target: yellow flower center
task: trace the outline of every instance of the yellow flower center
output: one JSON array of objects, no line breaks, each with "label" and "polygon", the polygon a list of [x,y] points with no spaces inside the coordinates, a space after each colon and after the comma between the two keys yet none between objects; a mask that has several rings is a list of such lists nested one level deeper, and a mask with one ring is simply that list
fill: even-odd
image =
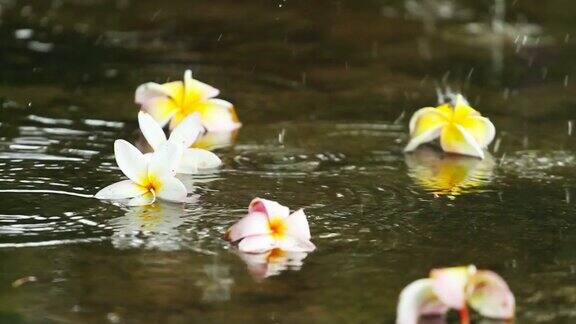
[{"label": "yellow flower center", "polygon": [[280,217],[272,217],[269,221],[269,226],[271,233],[272,236],[276,238],[280,238],[286,235],[286,230],[287,230],[285,221]]},{"label": "yellow flower center", "polygon": [[444,104],[437,107],[448,123],[453,124],[457,124],[461,125],[465,124],[468,117],[472,115],[479,115],[479,113],[471,107],[466,105],[460,104],[453,106],[449,104]]},{"label": "yellow flower center", "polygon": [[145,176],[142,182],[142,186],[146,188],[148,191],[152,191],[157,192],[159,191],[161,187],[161,183],[159,179],[156,176],[152,175],[149,175]]}]

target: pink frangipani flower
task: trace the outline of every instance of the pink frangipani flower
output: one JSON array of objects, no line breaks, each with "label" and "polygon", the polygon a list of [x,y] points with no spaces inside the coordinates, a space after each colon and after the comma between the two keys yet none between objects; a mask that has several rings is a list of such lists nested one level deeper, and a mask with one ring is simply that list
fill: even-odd
[{"label": "pink frangipani flower", "polygon": [[276,202],[259,198],[254,198],[250,204],[248,214],[230,228],[226,234],[226,239],[234,243],[238,243],[238,247],[239,251],[249,253],[261,253],[275,249],[280,249],[285,251],[300,252],[310,252],[314,250],[315,246],[310,240],[311,237],[309,227],[306,217],[302,209],[298,210],[291,214],[288,208]]},{"label": "pink frangipani flower", "polygon": [[515,300],[513,294],[504,280],[494,272],[486,270],[477,270],[475,266],[457,267],[437,269],[432,270],[429,278],[416,280],[404,288],[401,292],[397,309],[397,324],[417,324],[420,316],[442,316],[450,309],[454,309],[460,312],[460,319],[462,324],[469,324],[468,305],[482,316],[495,319],[509,320],[514,318],[515,308]]}]

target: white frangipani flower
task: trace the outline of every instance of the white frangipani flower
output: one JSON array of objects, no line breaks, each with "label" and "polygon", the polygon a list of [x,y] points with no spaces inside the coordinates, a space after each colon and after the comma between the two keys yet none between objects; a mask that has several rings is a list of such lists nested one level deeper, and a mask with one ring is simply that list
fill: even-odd
[{"label": "white frangipani flower", "polygon": [[132,206],[147,205],[151,204],[158,198],[168,201],[175,202],[186,202],[187,191],[183,183],[175,177],[176,169],[180,162],[182,155],[182,150],[181,146],[168,142],[159,147],[154,153],[147,155],[142,154],[136,147],[124,140],[116,140],[114,147],[116,161],[120,169],[130,180],[125,180],[115,183],[100,190],[94,198],[115,200],[130,199],[128,204]]},{"label": "white frangipani flower", "polygon": [[219,167],[222,163],[219,157],[213,153],[207,150],[198,148],[190,148],[203,130],[200,120],[200,116],[197,113],[191,114],[184,119],[173,129],[168,139],[160,125],[148,113],[141,111],[138,116],[140,129],[150,146],[156,151],[168,142],[180,146],[183,150],[183,156],[176,170],[179,173],[192,174],[204,169],[210,169]]}]

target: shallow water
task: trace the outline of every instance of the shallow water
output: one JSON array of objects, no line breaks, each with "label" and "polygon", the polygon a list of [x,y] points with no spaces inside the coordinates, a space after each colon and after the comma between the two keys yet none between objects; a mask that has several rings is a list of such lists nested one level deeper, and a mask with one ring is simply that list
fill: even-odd
[{"label": "shallow water", "polygon": [[[402,287],[436,267],[473,263],[497,271],[508,281],[517,298],[519,323],[570,323],[575,321],[576,264],[575,177],[576,163],[573,122],[576,117],[576,52],[572,1],[510,1],[506,20],[523,24],[507,29],[505,38],[470,23],[490,23],[490,2],[462,1],[166,1],[0,1],[0,254],[3,260],[0,278],[0,323],[142,322],[201,323],[241,322],[390,323],[394,319],[397,296]],[[121,178],[113,160],[112,143],[117,137],[140,142],[132,93],[139,83],[177,79],[190,66],[196,77],[220,88],[224,98],[234,101],[244,125],[237,134],[222,137],[217,152],[226,163],[222,170],[181,179],[195,189],[190,203],[183,206],[164,204],[134,209],[90,199],[98,189]],[[436,87],[461,89],[475,106],[494,121],[499,132],[485,161],[444,155],[429,147],[408,156],[403,155],[409,115],[417,108],[436,104]],[[238,256],[222,238],[224,231],[240,217],[254,196],[275,199],[292,208],[306,208],[317,251],[307,255],[269,256],[270,268]]]}]

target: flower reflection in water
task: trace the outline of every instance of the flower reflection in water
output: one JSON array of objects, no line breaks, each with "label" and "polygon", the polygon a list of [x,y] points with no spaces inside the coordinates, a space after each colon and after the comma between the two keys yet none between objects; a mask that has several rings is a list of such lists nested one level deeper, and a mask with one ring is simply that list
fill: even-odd
[{"label": "flower reflection in water", "polygon": [[151,205],[130,208],[125,215],[111,220],[110,225],[114,230],[112,237],[112,242],[115,247],[120,249],[133,248],[147,248],[168,251],[176,250],[181,248],[182,240],[178,227],[184,223],[183,215],[184,213],[184,207],[180,204],[167,204],[157,202]]},{"label": "flower reflection in water", "polygon": [[487,151],[483,161],[477,158],[443,153],[430,147],[422,147],[410,154],[406,155],[405,160],[408,167],[408,174],[420,185],[434,194],[440,196],[445,196],[454,197],[461,194],[478,190],[483,186],[492,180],[495,163],[493,158]]},{"label": "flower reflection in water", "polygon": [[229,267],[215,263],[210,265],[205,265],[203,270],[206,275],[206,280],[200,280],[195,284],[203,290],[202,297],[202,301],[207,302],[221,302],[230,300],[231,296],[231,288],[235,281],[230,276]]},{"label": "flower reflection in water", "polygon": [[308,253],[304,252],[294,252],[277,249],[273,249],[264,253],[245,253],[235,250],[236,254],[246,263],[249,272],[255,280],[259,281],[269,277],[278,275],[283,271],[288,270],[299,271],[303,264],[303,260],[307,257]]}]

